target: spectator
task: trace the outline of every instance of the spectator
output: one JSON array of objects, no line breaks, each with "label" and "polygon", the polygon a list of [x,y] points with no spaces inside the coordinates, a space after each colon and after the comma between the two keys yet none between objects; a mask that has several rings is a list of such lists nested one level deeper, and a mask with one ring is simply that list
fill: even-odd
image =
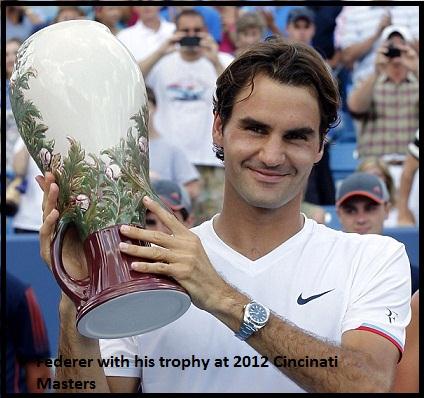
[{"label": "spectator", "polygon": [[219,12],[221,21],[222,31],[221,38],[219,42],[219,51],[220,51],[232,54],[236,51],[235,35],[236,23],[239,17],[239,7],[235,6],[229,6],[225,5],[223,6],[215,6],[214,8]]},{"label": "spectator", "polygon": [[400,181],[398,208],[399,209],[398,216],[398,223],[405,226],[412,225],[419,225],[419,130],[417,130],[414,141],[409,144],[408,149],[408,153],[406,156]]},{"label": "spectator", "polygon": [[23,393],[27,392],[34,393],[40,393],[45,391],[37,382],[39,379],[45,383],[47,379],[51,377],[50,370],[45,364],[37,362],[50,358],[50,349],[44,320],[35,295],[31,287],[21,281],[6,271],[6,315],[5,324],[8,326],[5,328],[6,340],[6,376],[5,381],[6,389],[6,393]]},{"label": "spectator", "polygon": [[[375,61],[375,70],[360,84],[351,93],[348,99],[348,106],[354,117],[359,120],[358,141],[358,151],[359,159],[369,156],[383,157],[387,164],[394,179],[396,188],[399,187],[401,170],[409,142],[413,140],[419,121],[419,60],[417,54],[410,44],[412,36],[406,27],[398,26],[389,26],[382,34],[383,44],[379,47]],[[389,52],[390,47],[393,52]]]},{"label": "spectator", "polygon": [[265,29],[265,21],[261,15],[255,12],[246,12],[239,17],[236,23],[235,38],[235,42],[236,48],[235,55],[238,55],[251,45],[252,45],[261,41],[263,37]]},{"label": "spectator", "polygon": [[418,6],[384,6],[366,5],[368,6],[344,6],[336,20],[335,39],[336,47],[341,49],[342,53],[342,60],[347,67],[352,70],[352,79],[353,89],[362,80],[373,72],[377,50],[380,45],[380,36],[385,28],[391,25],[398,25],[407,26],[413,33],[414,41],[413,45],[418,49],[419,27],[419,10]]},{"label": "spectator", "polygon": [[146,87],[149,107],[149,120],[148,124],[149,136],[149,157],[150,163],[149,167],[151,179],[163,179],[170,180],[184,187],[189,194],[191,199],[195,200],[199,194],[200,187],[199,174],[196,168],[190,162],[183,151],[179,148],[166,142],[157,131],[153,123],[153,119],[156,112],[156,98],[152,88]]},{"label": "spectator", "polygon": [[[188,193],[179,185],[169,180],[156,180],[152,182],[152,188],[164,203],[169,208],[179,221],[183,223],[187,228],[191,228],[193,225],[193,217],[191,213],[192,208],[190,199]],[[146,211],[146,228],[152,230],[161,231],[169,234],[171,232],[160,220],[157,215],[148,210]]]},{"label": "spectator", "polygon": [[253,12],[258,14],[264,19],[266,27],[264,34],[264,38],[271,36],[282,36],[285,29],[287,14],[293,6],[242,6],[240,10],[240,16],[247,12]]},{"label": "spectator", "polygon": [[154,52],[172,35],[175,29],[175,24],[160,18],[160,6],[134,6],[135,11],[137,12],[139,17],[137,21],[134,25],[124,29],[118,33],[117,37],[128,49],[137,61],[141,61],[143,60]]},{"label": "spectator", "polygon": [[29,6],[20,6],[15,5],[11,6],[6,6],[6,40],[12,38],[16,38],[23,41],[30,36],[33,31],[34,25],[40,24],[44,22],[42,16],[35,11]]},{"label": "spectator", "polygon": [[404,353],[400,362],[397,366],[394,384],[391,392],[398,393],[419,393],[419,289],[413,295],[411,299],[411,321],[406,329],[406,337]]},{"label": "spectator", "polygon": [[287,28],[286,26],[287,37],[292,40],[308,45],[312,45],[312,40],[315,34],[315,17],[313,11],[312,11],[306,7],[294,7],[289,13],[287,17]]},{"label": "spectator", "polygon": [[[380,178],[372,174],[360,172],[356,172],[347,177],[341,184],[338,189],[336,195],[336,211],[344,232],[354,232],[362,235],[367,234],[383,234],[383,224],[388,215],[389,209],[389,193],[385,184]],[[418,266],[415,264],[411,264],[412,294],[419,288],[419,279]]]},{"label": "spectator", "polygon": [[[200,173],[203,186],[195,207],[196,222],[200,222],[216,213],[220,208],[223,194],[224,172],[221,164],[212,151],[212,138],[210,133],[213,122],[213,106],[212,101],[216,78],[234,58],[228,54],[219,52],[217,44],[207,32],[202,16],[194,10],[183,10],[176,19],[177,32],[149,57],[140,63],[141,70],[146,79],[146,83],[153,89],[157,98],[157,110],[153,122],[159,134],[170,143],[182,149],[191,163],[195,165]],[[198,45],[181,45],[177,44],[184,37],[192,41],[195,36],[200,40]]]},{"label": "spectator", "polygon": [[353,232],[361,234],[382,234],[383,230],[383,222],[387,218],[389,209],[389,194],[386,186],[382,180],[376,176],[371,174],[360,172],[352,174],[343,180],[336,193],[336,210],[344,232]]},{"label": "spectator", "polygon": [[183,6],[166,6],[162,8],[161,12],[161,16],[165,18],[168,21],[175,23],[176,18],[179,13],[184,10],[191,9],[195,10],[201,14],[205,22],[208,31],[217,43],[221,43],[222,33],[222,28],[221,15],[214,6],[207,6],[203,5],[199,6],[185,5]]},{"label": "spectator", "polygon": [[381,179],[385,184],[387,188],[389,195],[389,213],[388,217],[384,222],[384,227],[393,227],[397,226],[397,219],[398,215],[397,204],[397,191],[394,185],[393,178],[386,163],[382,159],[375,157],[365,158],[357,167],[357,171],[371,174],[375,175]]},{"label": "spectator", "polygon": [[108,27],[112,34],[115,35],[120,31],[120,22],[122,17],[121,6],[96,6],[94,12],[95,10],[95,21],[103,24]]}]

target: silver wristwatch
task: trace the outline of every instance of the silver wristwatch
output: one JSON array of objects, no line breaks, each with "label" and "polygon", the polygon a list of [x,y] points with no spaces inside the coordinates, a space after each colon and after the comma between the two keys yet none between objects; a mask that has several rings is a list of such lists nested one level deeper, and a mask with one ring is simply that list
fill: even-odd
[{"label": "silver wristwatch", "polygon": [[270,310],[261,304],[256,302],[252,302],[244,306],[244,318],[241,326],[239,331],[234,335],[243,341],[249,337],[255,332],[265,326],[269,319],[270,315]]}]

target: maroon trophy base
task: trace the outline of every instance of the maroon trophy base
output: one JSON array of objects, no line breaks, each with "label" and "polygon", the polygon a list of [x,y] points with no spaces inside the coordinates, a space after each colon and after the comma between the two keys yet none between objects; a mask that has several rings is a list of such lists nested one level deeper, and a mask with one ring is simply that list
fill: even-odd
[{"label": "maroon trophy base", "polygon": [[141,280],[137,283],[131,282],[120,285],[118,289],[109,289],[89,300],[77,313],[77,329],[82,335],[93,338],[118,338],[142,334],[154,330],[174,321],[186,312],[191,303],[189,296],[180,289],[173,289],[151,276]]},{"label": "maroon trophy base", "polygon": [[61,256],[63,238],[67,227],[59,228],[57,239],[54,239],[52,247],[53,272],[62,289],[74,302],[77,308],[76,322],[78,331],[85,336],[93,338],[118,338],[136,335],[148,332],[161,327],[175,320],[185,313],[191,304],[190,298],[186,291],[173,279],[165,276],[138,272],[131,269],[131,262],[136,261],[143,261],[143,259],[127,255],[119,250],[119,243],[123,242],[147,246],[146,242],[132,240],[121,235],[119,231],[120,225],[116,225],[98,231],[88,236],[84,243],[84,251],[87,262],[89,276],[82,280],[76,280],[69,276],[63,266]]}]

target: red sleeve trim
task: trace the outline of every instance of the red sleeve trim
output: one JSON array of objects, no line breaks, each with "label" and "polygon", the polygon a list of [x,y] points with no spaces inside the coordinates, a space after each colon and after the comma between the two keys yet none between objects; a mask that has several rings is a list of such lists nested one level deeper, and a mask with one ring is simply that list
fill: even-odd
[{"label": "red sleeve trim", "polygon": [[365,326],[361,326],[356,329],[357,330],[362,330],[374,333],[379,335],[385,338],[395,345],[398,350],[399,350],[400,356],[398,362],[399,363],[403,355],[403,347],[394,339],[388,335],[379,330],[375,329]]}]

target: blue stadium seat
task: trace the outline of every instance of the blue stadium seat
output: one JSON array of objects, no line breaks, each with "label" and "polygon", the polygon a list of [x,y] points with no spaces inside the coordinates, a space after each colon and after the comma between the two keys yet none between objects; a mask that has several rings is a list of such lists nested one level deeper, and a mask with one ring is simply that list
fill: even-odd
[{"label": "blue stadium seat", "polygon": [[329,150],[330,160],[330,168],[332,172],[333,178],[337,187],[337,182],[340,181],[352,173],[356,170],[358,164],[356,146],[356,142],[337,142],[330,144]]}]

